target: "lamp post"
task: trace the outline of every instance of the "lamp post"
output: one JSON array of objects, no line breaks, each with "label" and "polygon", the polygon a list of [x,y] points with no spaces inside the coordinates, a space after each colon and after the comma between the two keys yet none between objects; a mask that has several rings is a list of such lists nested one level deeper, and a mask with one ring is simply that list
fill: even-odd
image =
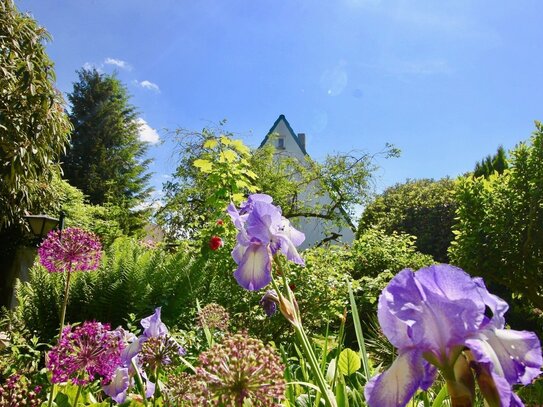
[{"label": "lamp post", "polygon": [[64,227],[64,223],[65,213],[61,210],[59,219],[55,218],[45,215],[28,215],[24,216],[28,223],[32,232],[38,241],[38,245],[41,241],[51,230],[58,226],[61,231]]}]

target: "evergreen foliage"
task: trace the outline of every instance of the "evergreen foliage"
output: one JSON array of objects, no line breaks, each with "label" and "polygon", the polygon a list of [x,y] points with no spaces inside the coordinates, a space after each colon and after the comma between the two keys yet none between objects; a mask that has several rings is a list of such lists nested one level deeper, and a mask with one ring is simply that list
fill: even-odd
[{"label": "evergreen foliage", "polygon": [[130,104],[127,89],[115,76],[100,73],[95,69],[83,69],[78,71],[79,79],[74,85],[73,92],[68,95],[71,106],[70,119],[74,127],[71,144],[64,158],[63,168],[67,181],[85,194],[91,204],[100,205],[109,204],[124,209],[124,215],[119,215],[119,221],[126,233],[141,226],[144,213],[137,214],[130,212],[147,198],[151,190],[148,184],[150,176],[147,170],[151,160],[144,158],[147,148],[146,144],[139,140],[139,127],[136,108]]},{"label": "evergreen foliage", "polygon": [[436,261],[443,262],[448,262],[447,250],[454,237],[452,231],[456,206],[453,196],[454,181],[448,178],[435,181],[431,179],[409,180],[402,184],[397,184],[387,189],[372,202],[365,210],[359,224],[359,235],[373,227],[379,228],[389,234],[396,232],[409,234],[416,237],[415,247],[421,252],[433,256]]},{"label": "evergreen foliage", "polygon": [[0,2],[0,210],[0,231],[12,226],[21,227],[22,217],[26,211],[36,212],[40,210],[43,203],[56,199],[48,187],[49,182],[59,171],[58,159],[68,142],[70,125],[64,111],[64,101],[61,95],[54,87],[55,75],[52,62],[46,54],[45,43],[50,40],[49,34],[32,18],[19,12],[11,0]]},{"label": "evergreen foliage", "polygon": [[0,305],[8,305],[11,297],[13,262],[16,247],[24,239],[27,228],[23,218],[26,212],[35,214],[42,213],[47,209],[51,210],[48,214],[58,214],[58,195],[50,187],[50,182],[60,171],[58,160],[69,140],[70,123],[64,112],[64,99],[54,86],[55,76],[53,65],[46,52],[45,45],[50,39],[49,34],[32,17],[20,13],[12,0],[0,1]]},{"label": "evergreen foliage", "polygon": [[487,178],[495,172],[502,174],[508,167],[507,155],[503,146],[499,146],[497,151],[494,156],[488,156],[480,162],[477,162],[474,171],[473,175],[476,177],[485,176],[483,177]]},{"label": "evergreen foliage", "polygon": [[[500,174],[495,172],[487,178],[465,177],[459,180],[455,193],[455,197],[458,204],[457,213],[458,221],[454,232],[456,236],[450,251],[451,259],[458,265],[474,275],[482,276],[490,285],[495,286],[498,294],[508,300],[514,298],[526,305],[543,309],[543,227],[543,127],[540,122],[536,122],[536,129],[528,143],[521,143],[510,152],[509,169]],[[538,315],[542,311],[535,311]]]}]

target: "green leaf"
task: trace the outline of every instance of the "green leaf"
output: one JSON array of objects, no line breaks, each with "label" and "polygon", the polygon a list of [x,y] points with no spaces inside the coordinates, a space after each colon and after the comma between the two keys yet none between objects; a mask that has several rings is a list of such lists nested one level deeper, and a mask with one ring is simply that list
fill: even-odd
[{"label": "green leaf", "polygon": [[201,172],[208,173],[212,172],[213,168],[213,164],[210,161],[202,159],[196,159],[193,164],[196,168],[199,168]]},{"label": "green leaf", "polygon": [[351,349],[347,348],[340,353],[338,365],[339,369],[342,374],[347,376],[352,374],[356,372],[361,367],[361,363],[360,358],[356,352]]}]

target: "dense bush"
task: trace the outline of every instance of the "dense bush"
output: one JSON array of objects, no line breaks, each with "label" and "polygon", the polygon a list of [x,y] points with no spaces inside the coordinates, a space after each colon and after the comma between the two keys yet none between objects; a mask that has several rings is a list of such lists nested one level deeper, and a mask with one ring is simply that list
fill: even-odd
[{"label": "dense bush", "polygon": [[458,203],[457,215],[458,221],[455,231],[456,237],[450,251],[452,261],[474,275],[482,276],[494,289],[500,295],[508,300],[515,299],[520,303],[535,308],[522,317],[540,315],[543,308],[543,278],[543,126],[537,121],[535,131],[529,143],[522,143],[510,152],[509,168],[501,175],[495,173],[487,178],[466,177],[459,180],[454,197]]},{"label": "dense bush", "polygon": [[387,189],[380,195],[364,211],[359,226],[359,235],[371,227],[377,227],[389,234],[394,232],[411,234],[417,238],[415,245],[420,252],[431,255],[439,262],[448,262],[447,250],[454,237],[452,231],[455,213],[455,204],[452,193],[454,184],[453,180],[445,178],[437,181],[431,179],[409,180],[402,184],[398,184]]}]

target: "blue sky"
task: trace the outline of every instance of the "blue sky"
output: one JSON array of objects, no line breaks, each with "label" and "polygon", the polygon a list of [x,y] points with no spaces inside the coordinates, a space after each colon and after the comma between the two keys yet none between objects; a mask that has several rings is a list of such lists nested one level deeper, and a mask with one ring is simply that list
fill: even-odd
[{"label": "blue sky", "polygon": [[378,190],[409,178],[455,176],[473,169],[474,163],[503,145],[507,150],[531,135],[534,119],[543,119],[541,96],[543,89],[543,1],[502,1],[338,0],[334,1],[204,0],[16,0],[19,9],[30,12],[54,37],[47,49],[56,66],[58,89],[70,93],[78,68],[91,64],[108,73],[115,72],[127,86],[142,118],[165,142],[151,145],[148,153],[155,159],[153,184],[158,188],[175,167],[175,157],[165,129],[185,128],[196,131],[227,118],[227,130],[237,133],[248,145],[257,146],[280,114],[285,114],[295,132],[306,132],[308,154],[320,160],[328,153],[358,149],[373,153],[381,151],[387,141],[402,149],[401,159],[379,160]]}]

